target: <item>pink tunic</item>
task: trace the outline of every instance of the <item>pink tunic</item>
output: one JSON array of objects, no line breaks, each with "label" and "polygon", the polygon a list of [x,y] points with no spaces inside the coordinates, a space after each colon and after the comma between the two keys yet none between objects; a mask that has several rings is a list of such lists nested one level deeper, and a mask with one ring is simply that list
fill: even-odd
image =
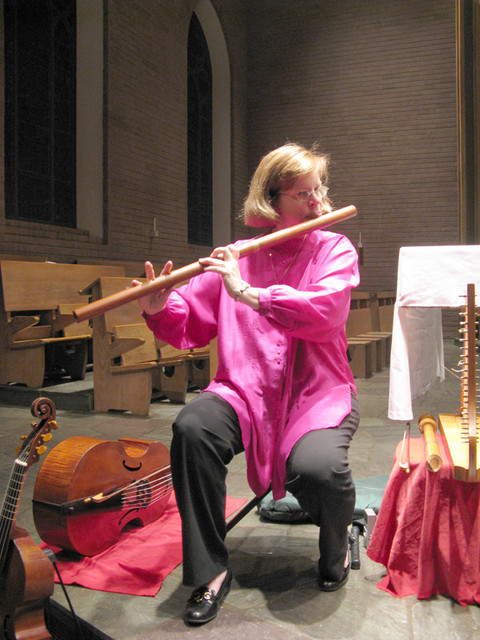
[{"label": "pink tunic", "polygon": [[156,336],[178,348],[191,348],[206,346],[214,337],[218,337],[218,368],[216,376],[207,389],[225,399],[235,410],[239,419],[246,456],[248,481],[253,491],[259,496],[271,486],[275,500],[285,496],[286,461],[295,443],[310,430],[336,427],[351,412],[351,392],[357,393],[348,361],[345,325],[350,305],[350,289],[359,285],[359,277],[356,250],[345,236],[330,232],[317,230],[271,249],[263,249],[240,259],[240,271],[244,280],[259,290],[259,311],[232,299],[225,290],[220,274],[206,272],[190,280],[188,284],[172,292],[163,311],[154,316],[145,316],[148,325]]}]

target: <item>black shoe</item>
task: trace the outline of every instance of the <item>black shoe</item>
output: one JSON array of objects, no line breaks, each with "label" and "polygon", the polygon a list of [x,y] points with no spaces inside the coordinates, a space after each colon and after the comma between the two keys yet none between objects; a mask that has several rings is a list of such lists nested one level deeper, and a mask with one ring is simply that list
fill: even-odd
[{"label": "black shoe", "polygon": [[321,590],[326,592],[330,592],[335,591],[339,589],[344,586],[347,582],[349,577],[350,565],[350,561],[349,564],[345,567],[341,576],[338,581],[332,581],[323,579],[319,574],[318,579],[318,583]]},{"label": "black shoe", "polygon": [[228,568],[224,581],[218,593],[204,586],[202,586],[194,590],[186,605],[184,619],[186,623],[196,625],[208,622],[216,617],[225,598],[230,590],[232,579],[232,573],[230,568]]}]

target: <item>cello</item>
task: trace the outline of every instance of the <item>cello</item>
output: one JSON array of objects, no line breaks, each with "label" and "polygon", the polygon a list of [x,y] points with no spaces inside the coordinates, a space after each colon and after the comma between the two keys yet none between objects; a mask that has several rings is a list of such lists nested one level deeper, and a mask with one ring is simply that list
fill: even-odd
[{"label": "cello", "polygon": [[45,640],[52,638],[45,625],[44,612],[46,599],[54,593],[54,571],[52,563],[24,529],[18,528],[15,523],[21,493],[28,468],[46,451],[46,444],[52,437],[51,430],[59,428],[55,419],[55,408],[53,402],[46,398],[39,398],[31,405],[31,414],[41,419],[39,423],[32,423],[32,429],[29,435],[22,437],[23,441],[17,452],[2,506],[0,517],[0,598],[1,636],[2,640]]},{"label": "cello", "polygon": [[59,443],[45,459],[37,476],[33,498],[33,513],[36,529],[42,540],[49,545],[86,556],[97,555],[115,544],[123,532],[137,526],[144,526],[159,518],[166,507],[172,488],[169,450],[160,442],[126,438],[113,441],[89,437],[76,436]]}]

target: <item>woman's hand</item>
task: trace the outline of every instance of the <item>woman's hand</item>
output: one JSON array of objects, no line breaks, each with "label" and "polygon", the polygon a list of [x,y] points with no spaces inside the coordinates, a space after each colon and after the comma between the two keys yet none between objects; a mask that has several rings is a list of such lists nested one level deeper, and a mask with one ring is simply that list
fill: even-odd
[{"label": "woman's hand", "polygon": [[[138,303],[142,310],[149,315],[154,315],[162,311],[165,306],[168,297],[171,291],[171,288],[162,288],[164,289],[159,289],[138,299]],[[155,279],[155,275],[153,266],[151,262],[147,261],[145,264],[145,272],[147,280],[151,281]],[[169,259],[165,264],[161,272],[161,276],[169,275],[173,267],[173,262]],[[132,286],[140,286],[143,284],[137,280],[132,280]]]},{"label": "woman's hand", "polygon": [[203,258],[199,260],[205,271],[210,271],[218,273],[222,276],[224,285],[229,295],[237,302],[241,302],[257,310],[259,309],[259,297],[258,290],[243,281],[240,271],[239,264],[239,251],[232,245],[227,245],[229,246],[216,248],[208,258]]},{"label": "woman's hand", "polygon": [[222,276],[225,288],[231,297],[234,299],[239,289],[243,284],[239,266],[239,252],[231,245],[224,247],[219,247],[214,250],[208,258],[202,258],[198,261],[203,266],[205,271],[210,271],[218,273]]}]

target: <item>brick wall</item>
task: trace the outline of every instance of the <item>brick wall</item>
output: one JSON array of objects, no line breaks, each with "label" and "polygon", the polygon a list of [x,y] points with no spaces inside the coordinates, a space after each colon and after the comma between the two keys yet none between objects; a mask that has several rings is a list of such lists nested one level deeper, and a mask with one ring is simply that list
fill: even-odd
[{"label": "brick wall", "polygon": [[232,169],[232,218],[233,238],[245,237],[245,229],[238,218],[247,191],[250,178],[248,162],[247,116],[248,84],[248,57],[246,17],[249,2],[231,2],[231,0],[212,0],[223,28],[230,61],[231,83]]},{"label": "brick wall", "polygon": [[[223,29],[229,56],[231,78],[232,140],[232,221],[240,209],[251,173],[262,154],[289,139],[308,144],[317,139],[332,157],[331,190],[336,206],[356,204],[359,216],[335,227],[356,242],[361,231],[364,248],[362,289],[395,289],[398,249],[404,245],[453,244],[458,243],[456,128],[455,46],[455,3],[451,0],[398,0],[389,3],[382,0],[268,0],[255,2],[212,0]],[[196,0],[165,2],[153,0],[112,1],[108,3],[107,217],[108,235],[106,244],[79,230],[63,230],[51,226],[4,221],[3,190],[3,129],[0,134],[0,253],[18,252],[58,260],[80,257],[134,260],[173,258],[178,267],[198,258],[198,248],[188,246],[186,238],[186,48],[189,20]],[[0,115],[3,121],[3,47],[0,52]],[[154,215],[161,233],[159,240],[150,238]],[[234,223],[234,237],[245,235],[240,225]]]},{"label": "brick wall", "polygon": [[[186,251],[186,213],[187,199],[186,186],[187,116],[186,91],[187,54],[186,48],[190,11],[187,3],[159,3],[134,0],[128,3],[109,2],[108,27],[108,238],[110,247],[144,258],[160,253],[160,241],[162,252],[177,261]],[[150,239],[155,215],[161,240]]]},{"label": "brick wall", "polygon": [[331,191],[336,207],[356,204],[358,217],[337,226],[356,244],[361,231],[364,250],[362,289],[395,289],[398,249],[404,245],[458,244],[456,126],[455,3],[450,0],[399,0],[395,2],[380,0],[324,0],[308,3],[285,0],[265,0],[250,4],[248,41],[249,53],[248,135],[251,168],[264,152],[288,139],[308,144],[317,139],[331,156]]},{"label": "brick wall", "polygon": [[[21,223],[4,219],[3,177],[4,161],[2,127],[0,142],[0,170],[2,175],[0,197],[0,253],[31,255],[44,259],[68,261],[83,257],[135,261],[150,258],[159,263],[170,257],[177,267],[191,262],[211,249],[187,245],[187,43],[189,23],[196,1],[159,2],[154,0],[109,1],[106,19],[107,93],[106,118],[107,162],[106,169],[107,231],[105,243],[80,230],[66,230],[48,225]],[[245,105],[246,69],[246,34],[243,5],[224,0],[217,0],[214,4],[221,20],[230,56],[232,103],[232,213],[240,208],[248,179],[247,162]],[[0,52],[0,114],[3,122],[3,46]],[[154,216],[159,230],[159,238],[151,238]],[[0,33],[4,26],[0,15]]]}]

